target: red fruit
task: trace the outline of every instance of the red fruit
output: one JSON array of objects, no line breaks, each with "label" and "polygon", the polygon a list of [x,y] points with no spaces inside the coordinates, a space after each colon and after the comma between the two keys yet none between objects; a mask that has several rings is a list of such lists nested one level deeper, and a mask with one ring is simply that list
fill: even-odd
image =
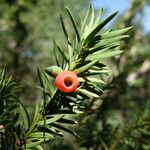
[{"label": "red fruit", "polygon": [[55,84],[58,89],[62,92],[66,93],[70,93],[74,92],[77,88],[79,84],[78,78],[76,74],[74,72],[70,71],[63,71],[57,75],[55,80]]}]

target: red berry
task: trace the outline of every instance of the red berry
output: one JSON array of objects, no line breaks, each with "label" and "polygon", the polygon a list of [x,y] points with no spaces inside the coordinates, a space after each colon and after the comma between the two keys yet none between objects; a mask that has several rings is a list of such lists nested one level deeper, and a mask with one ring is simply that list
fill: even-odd
[{"label": "red berry", "polygon": [[72,71],[63,71],[57,75],[55,80],[55,84],[58,89],[62,92],[66,93],[70,93],[75,92],[75,91],[77,88],[79,84],[78,78],[76,74]]}]

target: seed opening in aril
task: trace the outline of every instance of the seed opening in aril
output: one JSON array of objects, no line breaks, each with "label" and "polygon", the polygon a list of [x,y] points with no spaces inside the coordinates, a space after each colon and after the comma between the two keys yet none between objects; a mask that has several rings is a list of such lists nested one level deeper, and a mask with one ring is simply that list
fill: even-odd
[{"label": "seed opening in aril", "polygon": [[72,80],[70,78],[66,78],[64,81],[65,85],[68,87],[72,85]]}]

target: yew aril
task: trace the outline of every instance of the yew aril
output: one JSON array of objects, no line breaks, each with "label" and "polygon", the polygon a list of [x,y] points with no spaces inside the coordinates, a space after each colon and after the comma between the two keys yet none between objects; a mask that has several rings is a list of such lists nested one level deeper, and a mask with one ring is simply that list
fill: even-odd
[{"label": "yew aril", "polygon": [[66,93],[70,93],[75,92],[79,84],[78,78],[76,74],[72,71],[63,71],[57,75],[55,80],[55,84],[58,89],[62,92]]}]

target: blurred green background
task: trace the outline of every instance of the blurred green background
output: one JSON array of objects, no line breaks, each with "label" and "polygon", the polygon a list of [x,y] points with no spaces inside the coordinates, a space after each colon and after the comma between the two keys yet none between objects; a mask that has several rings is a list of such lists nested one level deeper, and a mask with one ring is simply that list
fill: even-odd
[{"label": "blurred green background", "polygon": [[[27,105],[28,109],[32,113],[35,102],[41,99],[41,93],[37,88],[38,83],[36,71],[38,65],[45,67],[55,64],[53,53],[53,39],[55,39],[64,49],[66,45],[60,23],[60,13],[62,13],[68,30],[71,36],[73,36],[72,26],[70,25],[68,17],[63,6],[68,6],[78,21],[80,20],[79,16],[83,16],[91,2],[97,11],[100,7],[104,7],[104,17],[117,10],[120,10],[119,14],[116,19],[108,25],[108,27],[112,26],[117,29],[129,26],[134,26],[134,28],[130,34],[130,38],[121,43],[120,47],[124,50],[124,54],[114,59],[106,60],[112,71],[111,75],[108,77],[107,86],[104,87],[105,91],[102,97],[103,103],[97,101],[91,104],[87,104],[88,110],[86,114],[79,117],[80,127],[76,129],[80,136],[80,139],[76,139],[70,135],[66,135],[64,139],[58,139],[48,145],[47,149],[52,149],[57,150],[61,149],[68,150],[72,149],[91,150],[99,150],[110,145],[116,141],[120,135],[120,132],[126,130],[138,120],[149,119],[150,113],[149,111],[150,107],[150,34],[150,19],[149,15],[150,11],[150,0],[95,0],[91,1],[85,0],[0,0],[0,67],[6,66],[7,72],[8,74],[13,76],[17,82],[23,86],[20,96],[22,101]],[[126,142],[126,146],[121,146],[121,141],[118,147],[118,149],[143,149],[150,149],[150,145],[145,141],[144,145],[137,140],[126,137],[122,143]],[[144,140],[150,140],[149,128],[142,129],[148,133],[144,135],[140,131],[140,136]],[[139,134],[130,132],[132,136]]]}]

